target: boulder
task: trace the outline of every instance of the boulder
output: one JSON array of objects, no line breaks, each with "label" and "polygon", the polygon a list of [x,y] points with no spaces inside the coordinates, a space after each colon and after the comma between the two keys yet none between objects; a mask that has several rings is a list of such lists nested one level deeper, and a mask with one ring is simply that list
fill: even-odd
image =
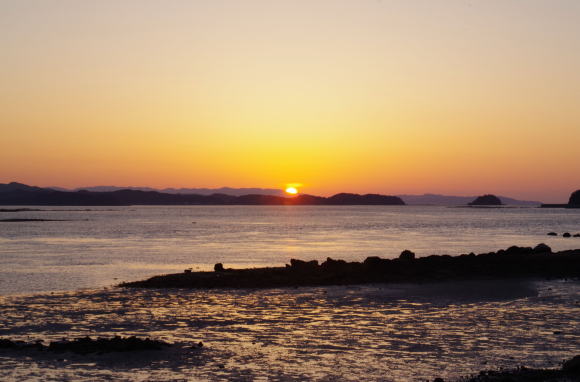
[{"label": "boulder", "polygon": [[550,232],[546,235],[551,236],[556,236],[559,235],[555,232]]},{"label": "boulder", "polygon": [[302,260],[296,259],[292,259],[290,260],[291,266],[291,268],[297,270],[312,270],[317,269],[319,265],[317,260],[312,260],[307,262]]},{"label": "boulder", "polygon": [[334,270],[343,269],[347,266],[347,262],[344,260],[335,260],[329,257],[321,265],[321,267],[327,270]]},{"label": "boulder", "polygon": [[415,253],[409,250],[405,250],[403,251],[402,251],[399,257],[399,259],[407,261],[410,261],[415,259]]},{"label": "boulder", "polygon": [[562,236],[566,238],[572,237],[571,236],[571,234],[567,232],[565,232]]},{"label": "boulder", "polygon": [[223,264],[221,263],[216,263],[214,266],[214,271],[217,272],[223,272],[225,270]]},{"label": "boulder", "polygon": [[547,245],[543,243],[541,243],[539,244],[533,248],[533,252],[536,253],[550,253],[552,252],[551,248]]}]

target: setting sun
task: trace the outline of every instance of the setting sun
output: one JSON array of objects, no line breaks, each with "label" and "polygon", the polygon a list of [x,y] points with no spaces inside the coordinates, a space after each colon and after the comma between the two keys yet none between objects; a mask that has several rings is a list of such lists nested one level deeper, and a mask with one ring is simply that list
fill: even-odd
[{"label": "setting sun", "polygon": [[285,192],[292,195],[296,195],[298,192],[298,190],[294,187],[287,187],[285,190]]}]

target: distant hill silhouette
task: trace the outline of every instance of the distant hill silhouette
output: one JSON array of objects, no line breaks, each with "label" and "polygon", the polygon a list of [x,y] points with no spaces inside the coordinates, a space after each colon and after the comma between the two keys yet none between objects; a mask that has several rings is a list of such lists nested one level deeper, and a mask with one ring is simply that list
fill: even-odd
[{"label": "distant hill silhouette", "polygon": [[[459,206],[468,204],[476,198],[476,196],[457,196],[433,194],[413,195],[402,194],[404,195],[396,195],[404,200],[407,205],[432,205],[455,206]],[[498,196],[504,204],[509,205],[534,206],[538,206],[542,204],[540,201],[529,201],[519,200],[503,196]]]},{"label": "distant hill silhouette", "polygon": [[473,202],[468,203],[468,205],[473,206],[496,206],[503,205],[502,201],[496,196],[491,194],[487,194],[485,195],[479,196],[472,201]]},{"label": "distant hill silhouette", "polygon": [[211,195],[185,194],[173,194],[151,191],[131,190],[127,189],[107,192],[96,192],[84,190],[74,191],[60,191],[48,188],[33,187],[14,182],[9,184],[0,184],[0,205],[73,205],[77,206],[84,205],[167,205],[405,205],[404,201],[395,196],[371,194],[362,195],[341,193],[328,198],[309,195],[300,195],[293,197],[285,197],[273,195],[252,194],[237,196],[216,193]]},{"label": "distant hill silhouette", "polygon": [[253,194],[284,196],[285,192],[279,189],[259,188],[232,188],[228,187],[214,188],[169,188],[159,189],[148,187],[143,187],[129,186],[125,187],[115,186],[91,186],[72,189],[66,189],[58,187],[49,187],[59,191],[78,191],[83,190],[95,192],[108,192],[124,190],[153,191],[172,194],[193,194],[202,195],[223,194],[235,196],[239,196]]}]

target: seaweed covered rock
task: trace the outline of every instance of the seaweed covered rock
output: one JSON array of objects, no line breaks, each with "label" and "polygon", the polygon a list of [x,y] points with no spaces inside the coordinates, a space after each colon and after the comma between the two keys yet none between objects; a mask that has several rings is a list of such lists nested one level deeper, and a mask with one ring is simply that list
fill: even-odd
[{"label": "seaweed covered rock", "polygon": [[497,205],[503,205],[502,201],[496,196],[491,194],[487,194],[485,195],[479,196],[474,200],[467,205],[473,206],[492,205],[492,206]]}]

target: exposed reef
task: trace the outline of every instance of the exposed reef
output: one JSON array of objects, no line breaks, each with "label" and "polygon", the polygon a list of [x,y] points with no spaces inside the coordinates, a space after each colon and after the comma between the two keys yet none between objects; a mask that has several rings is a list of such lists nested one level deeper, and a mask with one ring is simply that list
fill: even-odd
[{"label": "exposed reef", "polygon": [[378,283],[444,281],[443,280],[517,278],[530,277],[553,278],[580,277],[580,249],[553,253],[548,245],[540,244],[533,248],[513,246],[505,250],[476,255],[472,253],[453,257],[448,255],[435,255],[418,258],[410,251],[404,251],[398,259],[385,259],[377,257],[369,257],[362,262],[349,262],[329,258],[320,265],[317,260],[307,261],[293,259],[284,267],[278,267],[243,269],[228,269],[217,265],[214,272],[192,272],[188,269],[182,273],[156,276],[146,280],[121,283],[120,287],[165,288],[264,288]]},{"label": "exposed reef", "polygon": [[[498,370],[482,371],[476,376],[464,378],[461,381],[468,382],[537,382],[550,381],[554,382],[563,381],[580,381],[580,354],[564,362],[560,369],[533,369],[522,366],[513,370]],[[433,382],[443,382],[442,378],[436,378]]]},{"label": "exposed reef", "polygon": [[141,339],[134,336],[130,337],[124,337],[116,336],[112,338],[103,338],[93,339],[88,336],[72,340],[63,339],[62,341],[54,341],[49,343],[49,345],[45,345],[40,341],[30,343],[19,341],[13,341],[9,339],[0,339],[0,349],[21,350],[30,350],[47,351],[57,353],[69,352],[79,354],[119,352],[128,352],[150,350],[160,350],[164,347],[172,346],[170,344],[159,340],[155,340],[148,338]]}]

